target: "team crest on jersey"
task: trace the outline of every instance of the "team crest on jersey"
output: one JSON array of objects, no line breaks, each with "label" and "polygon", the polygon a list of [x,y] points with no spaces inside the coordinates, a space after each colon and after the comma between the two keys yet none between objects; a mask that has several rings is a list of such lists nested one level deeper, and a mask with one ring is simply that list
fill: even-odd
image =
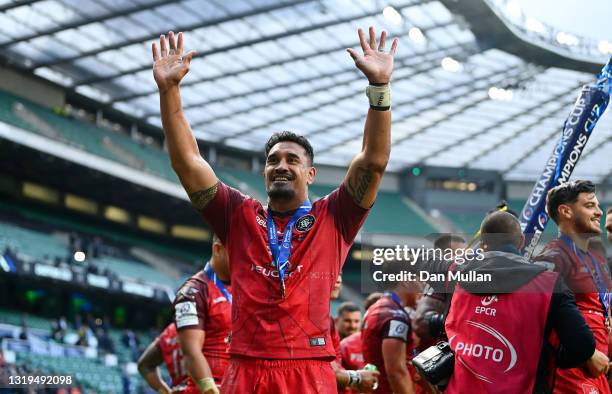
[{"label": "team crest on jersey", "polygon": [[313,226],[315,222],[315,218],[312,214],[308,214],[299,218],[296,223],[295,227],[297,231],[301,232],[305,232],[311,229]]}]

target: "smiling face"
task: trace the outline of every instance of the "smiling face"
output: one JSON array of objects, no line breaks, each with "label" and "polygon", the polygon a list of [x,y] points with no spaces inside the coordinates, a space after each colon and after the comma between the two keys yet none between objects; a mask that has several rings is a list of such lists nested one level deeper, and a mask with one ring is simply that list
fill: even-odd
[{"label": "smiling face", "polygon": [[278,143],[271,148],[267,156],[264,171],[265,184],[267,193],[271,201],[284,201],[299,200],[299,204],[308,197],[308,185],[313,182],[316,171],[312,166],[304,148],[295,142],[284,141]]},{"label": "smiling face", "polygon": [[601,211],[597,197],[594,193],[580,193],[576,201],[572,203],[559,205],[559,215],[560,219],[567,221],[573,228],[576,233],[581,234],[600,234],[601,230],[600,225],[603,212]]}]

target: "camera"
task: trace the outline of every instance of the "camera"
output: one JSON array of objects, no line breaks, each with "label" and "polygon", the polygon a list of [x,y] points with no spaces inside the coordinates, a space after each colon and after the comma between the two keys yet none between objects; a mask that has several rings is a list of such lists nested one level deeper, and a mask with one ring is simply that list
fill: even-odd
[{"label": "camera", "polygon": [[452,351],[448,342],[440,342],[435,345],[428,348],[422,352],[412,360],[413,365],[422,377],[430,383],[434,385],[444,385],[448,384],[449,379],[453,372],[454,366],[454,354]]}]

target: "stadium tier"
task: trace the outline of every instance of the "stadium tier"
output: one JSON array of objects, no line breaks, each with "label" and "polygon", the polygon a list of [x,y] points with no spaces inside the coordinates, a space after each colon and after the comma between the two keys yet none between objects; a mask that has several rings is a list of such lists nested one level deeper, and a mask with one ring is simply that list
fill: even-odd
[{"label": "stadium tier", "polygon": [[[28,371],[44,374],[71,376],[84,394],[94,390],[100,393],[117,393],[122,392],[127,379],[133,390],[142,390],[142,381],[133,374],[125,373],[126,365],[134,362],[141,349],[133,350],[126,346],[122,338],[123,333],[119,330],[113,329],[108,329],[108,336],[112,342],[112,346],[118,358],[118,363],[109,365],[105,362],[108,352],[101,350],[91,352],[97,347],[90,349],[86,347],[63,344],[51,338],[54,321],[31,315],[24,316],[20,311],[0,309],[0,323],[2,331],[6,332],[12,328],[19,331],[25,325],[29,330],[27,339],[12,340],[3,346],[4,350],[14,351],[16,356],[15,365],[26,367]],[[144,332],[134,332],[141,346],[149,343],[153,338]],[[79,335],[76,329],[69,328],[65,332],[64,338],[78,339]],[[163,371],[163,376],[167,376],[167,371]]]}]

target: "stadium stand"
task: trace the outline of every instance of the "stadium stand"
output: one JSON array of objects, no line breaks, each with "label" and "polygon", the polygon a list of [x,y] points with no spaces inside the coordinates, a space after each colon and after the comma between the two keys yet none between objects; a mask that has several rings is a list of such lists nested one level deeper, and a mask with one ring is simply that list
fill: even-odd
[{"label": "stadium stand", "polygon": [[[25,325],[29,330],[28,339],[9,339],[10,343],[4,344],[4,349],[10,349],[16,353],[16,365],[30,371],[37,371],[44,374],[69,375],[76,381],[84,393],[94,390],[101,393],[114,393],[123,392],[124,386],[128,383],[135,392],[142,390],[142,381],[133,374],[126,374],[125,369],[128,364],[135,362],[144,345],[149,343],[153,338],[145,332],[133,332],[139,347],[132,349],[126,345],[122,337],[123,333],[116,329],[108,329],[108,335],[112,342],[118,358],[116,365],[112,362],[108,366],[105,360],[107,353],[98,346],[83,347],[66,344],[56,341],[50,337],[53,321],[32,315],[24,316],[22,312],[11,310],[0,309],[0,323],[4,334],[13,327],[17,332]],[[77,336],[77,330],[69,329],[65,333]],[[167,372],[163,371],[163,376],[167,376]]]}]

